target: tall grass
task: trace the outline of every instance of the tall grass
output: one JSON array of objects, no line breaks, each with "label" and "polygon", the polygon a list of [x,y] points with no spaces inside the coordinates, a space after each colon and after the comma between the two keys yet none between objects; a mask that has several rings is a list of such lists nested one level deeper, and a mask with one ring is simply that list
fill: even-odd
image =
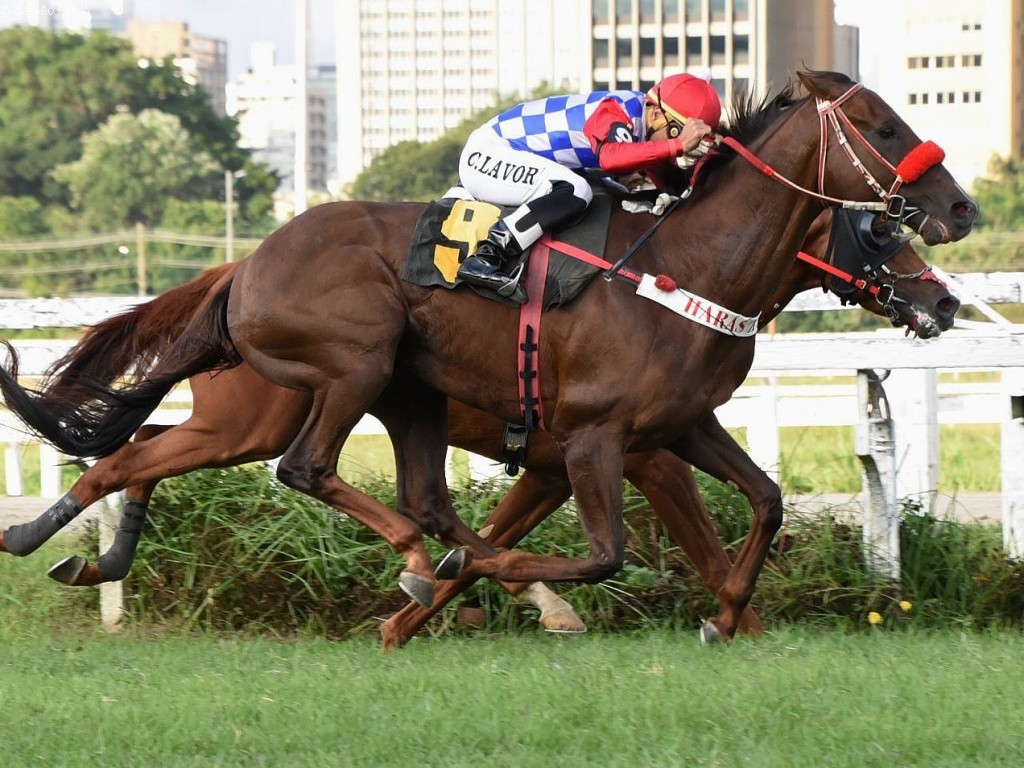
[{"label": "tall grass", "polygon": [[[126,583],[130,615],[136,623],[230,632],[241,631],[289,635],[311,631],[336,638],[373,634],[378,620],[405,603],[395,584],[403,562],[363,526],[281,486],[261,465],[196,473],[160,485],[134,570]],[[792,509],[760,577],[753,603],[769,624],[796,622],[864,629],[870,613],[922,627],[960,626],[1021,626],[1024,620],[1023,566],[1005,557],[998,528],[939,520],[910,507],[902,529],[903,575],[897,585],[867,570],[860,528],[828,515],[804,515]],[[600,584],[559,587],[592,629],[612,632],[633,628],[694,628],[718,608],[679,547],[668,538],[642,497],[627,485],[625,495],[627,562],[619,574]],[[700,476],[702,491],[726,548],[735,553],[749,530],[751,515],[746,499],[730,488]],[[478,582],[461,600],[485,608],[489,631],[518,631],[535,626],[535,610],[511,599],[492,582]],[[587,547],[571,504],[554,515],[520,545],[532,551],[571,557],[584,557]],[[505,491],[505,483],[473,483],[452,491],[457,511],[471,525],[478,528]],[[387,504],[394,504],[393,481],[380,476],[365,485],[367,492]],[[446,610],[428,628],[435,633],[458,631],[452,610]],[[897,607],[905,600],[915,606],[909,613]],[[435,557],[443,550],[430,542]]]}]

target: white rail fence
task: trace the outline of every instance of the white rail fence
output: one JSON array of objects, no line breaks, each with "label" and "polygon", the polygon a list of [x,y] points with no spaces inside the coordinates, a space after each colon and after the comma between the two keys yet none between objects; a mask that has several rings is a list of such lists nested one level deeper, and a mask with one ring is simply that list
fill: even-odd
[{"label": "white rail fence", "polygon": [[[724,426],[745,428],[751,456],[767,471],[774,472],[779,465],[779,429],[785,427],[851,425],[855,427],[854,451],[862,463],[864,534],[875,567],[895,578],[899,575],[898,529],[901,498],[929,499],[937,488],[939,424],[1000,424],[1000,455],[991,458],[1001,466],[1001,498],[1004,544],[1014,558],[1024,554],[1024,400],[1024,326],[1010,324],[987,305],[1024,302],[1024,275],[1017,272],[950,277],[950,289],[966,305],[974,305],[992,322],[962,323],[936,340],[908,339],[897,329],[869,333],[760,336],[750,379],[763,383],[747,383],[717,412]],[[0,301],[0,326],[8,328],[78,327],[96,322],[145,299],[122,297],[68,300]],[[24,493],[22,454],[35,441],[6,409],[0,409],[0,443],[4,444],[6,496],[17,497]],[[38,376],[75,342],[71,341],[17,340],[23,376]],[[40,445],[41,483],[39,512],[63,494],[59,468],[62,458],[50,446]],[[177,390],[160,410],[149,421],[153,423],[179,423],[189,415],[187,390]],[[120,502],[117,497],[86,511],[100,518],[101,550],[110,544]],[[988,383],[939,382],[940,372],[995,370],[1000,374]],[[784,383],[792,376],[847,376],[856,373],[856,385],[797,385]],[[817,292],[801,295],[788,310],[838,309],[834,299]],[[120,590],[115,584],[103,598],[105,624],[114,625],[120,618]],[[491,476],[498,471],[491,461],[471,457],[470,474]],[[383,434],[380,423],[368,416],[358,428],[362,433]]]}]

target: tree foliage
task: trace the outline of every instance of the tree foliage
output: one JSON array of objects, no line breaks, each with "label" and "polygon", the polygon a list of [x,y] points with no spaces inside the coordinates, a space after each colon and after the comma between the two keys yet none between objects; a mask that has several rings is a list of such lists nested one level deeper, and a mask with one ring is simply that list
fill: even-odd
[{"label": "tree foliage", "polygon": [[[44,206],[70,203],[70,192],[51,171],[81,158],[83,137],[99,129],[114,115],[155,109],[176,117],[191,139],[191,148],[212,158],[217,168],[235,171],[245,167],[247,182],[238,186],[237,193],[243,215],[262,220],[270,210],[270,196],[278,183],[273,174],[254,166],[249,151],[238,147],[238,127],[234,118],[220,117],[213,111],[208,94],[184,80],[170,59],[141,66],[128,41],[99,31],[84,35],[51,32],[25,26],[0,30],[0,168],[0,196],[25,196],[34,198]],[[210,198],[223,188],[223,182],[212,173],[206,184]]]},{"label": "tree foliage", "polygon": [[216,174],[218,167],[208,153],[193,148],[189,134],[176,116],[150,109],[137,114],[114,114],[104,125],[82,137],[83,153],[77,161],[56,166],[53,177],[71,190],[73,207],[80,209],[86,222],[98,230],[118,229],[139,222],[150,225],[161,222],[168,200],[206,197],[201,192],[209,187],[208,180]]}]

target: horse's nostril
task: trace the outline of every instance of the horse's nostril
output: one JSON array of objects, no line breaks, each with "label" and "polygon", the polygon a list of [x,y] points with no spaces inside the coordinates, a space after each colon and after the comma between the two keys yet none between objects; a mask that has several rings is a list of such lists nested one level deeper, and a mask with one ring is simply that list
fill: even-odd
[{"label": "horse's nostril", "polygon": [[939,318],[943,320],[952,320],[960,306],[959,300],[954,297],[950,296],[939,301],[936,306],[936,311]]},{"label": "horse's nostril", "polygon": [[953,205],[952,214],[956,220],[966,220],[973,221],[976,217],[978,213],[978,206],[971,201],[963,201]]}]

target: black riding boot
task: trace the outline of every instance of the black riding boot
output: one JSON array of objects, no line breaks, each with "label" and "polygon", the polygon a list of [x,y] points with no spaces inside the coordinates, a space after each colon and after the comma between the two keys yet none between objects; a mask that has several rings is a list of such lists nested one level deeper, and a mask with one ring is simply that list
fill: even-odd
[{"label": "black riding boot", "polygon": [[468,284],[497,291],[500,295],[509,296],[517,289],[521,266],[517,269],[515,275],[509,275],[508,266],[523,253],[504,221],[499,220],[490,230],[486,238],[477,245],[476,253],[466,258],[458,269],[457,277]]}]

